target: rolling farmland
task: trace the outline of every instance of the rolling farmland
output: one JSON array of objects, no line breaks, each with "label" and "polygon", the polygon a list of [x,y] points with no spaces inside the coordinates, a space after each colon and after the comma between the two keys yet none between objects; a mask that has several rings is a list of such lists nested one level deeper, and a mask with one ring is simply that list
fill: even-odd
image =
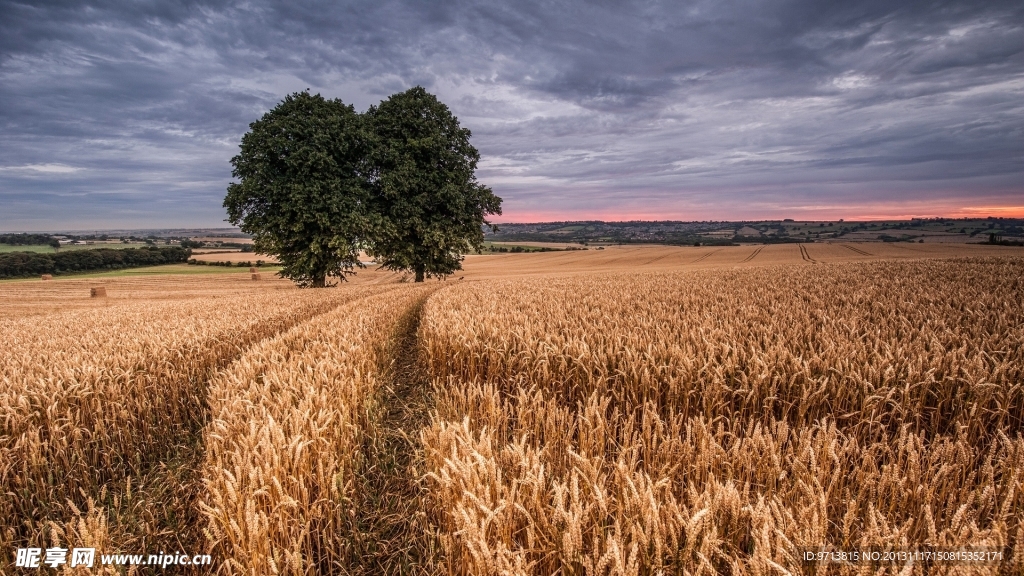
[{"label": "rolling farmland", "polygon": [[[1005,574],[1019,569],[1024,546],[1024,257],[1011,247],[839,243],[725,247],[608,247],[603,250],[469,256],[463,272],[444,282],[406,283],[402,275],[369,269],[333,290],[299,290],[276,278],[254,282],[236,272],[187,276],[81,277],[0,283],[0,423],[0,571],[18,546],[93,546],[108,552],[184,551],[212,555],[212,567],[179,568],[187,573],[256,574]],[[919,563],[826,565],[803,562],[803,550],[883,547],[999,550],[1003,562],[935,567]],[[89,286],[106,287],[107,298],[89,298]]]}]

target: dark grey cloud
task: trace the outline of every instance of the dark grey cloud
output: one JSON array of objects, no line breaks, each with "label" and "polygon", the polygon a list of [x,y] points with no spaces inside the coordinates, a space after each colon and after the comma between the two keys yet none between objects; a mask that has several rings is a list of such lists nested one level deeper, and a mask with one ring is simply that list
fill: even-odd
[{"label": "dark grey cloud", "polygon": [[0,229],[221,225],[220,203],[230,176],[229,161],[248,125],[288,93],[308,88],[364,108],[417,83],[439,95],[470,129],[483,157],[479,177],[506,199],[506,219],[591,217],[740,218],[767,216],[896,215],[1024,209],[1024,6],[1019,2],[846,2],[784,1],[610,2],[546,1],[170,2],[0,2]]}]

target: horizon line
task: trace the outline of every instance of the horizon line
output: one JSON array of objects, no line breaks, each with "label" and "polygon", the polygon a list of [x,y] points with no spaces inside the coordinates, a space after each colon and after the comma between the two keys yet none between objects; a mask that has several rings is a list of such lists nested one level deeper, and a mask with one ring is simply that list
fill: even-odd
[{"label": "horizon line", "polygon": [[[773,222],[816,223],[827,222],[831,223],[894,222],[907,222],[933,220],[1005,220],[1024,219],[1024,212],[1020,215],[1010,215],[944,216],[940,215],[893,217],[877,217],[818,219],[775,218],[723,220],[717,219],[690,220],[674,219],[649,219],[639,218],[615,220],[606,220],[593,218],[571,220],[567,219],[504,221],[493,221],[488,224],[496,226],[519,225],[537,225],[591,223],[612,224],[675,223],[712,223],[731,224]],[[242,232],[238,227],[210,226],[162,226],[131,228],[57,228],[26,230],[0,229],[0,234],[89,234],[119,232],[121,233],[146,232],[206,231],[213,230]]]}]

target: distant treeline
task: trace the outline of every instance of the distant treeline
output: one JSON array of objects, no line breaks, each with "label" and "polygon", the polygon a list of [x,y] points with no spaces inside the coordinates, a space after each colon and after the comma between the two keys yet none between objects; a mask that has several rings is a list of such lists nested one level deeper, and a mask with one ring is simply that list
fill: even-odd
[{"label": "distant treeline", "polygon": [[983,244],[1006,246],[1014,246],[1019,247],[1024,246],[1024,241],[1014,240],[1008,240],[994,234],[990,234],[989,240]]},{"label": "distant treeline", "polygon": [[207,261],[203,260],[189,259],[187,263],[190,265],[215,266],[236,267],[261,267],[268,264],[262,260],[256,260],[255,262],[247,261],[232,262],[228,261]]},{"label": "distant treeline", "polygon": [[44,234],[35,234],[19,233],[17,234],[0,234],[0,244],[9,245],[25,246],[32,245],[50,245],[54,239],[52,236]]},{"label": "distant treeline", "polygon": [[72,251],[50,254],[23,252],[15,252],[0,254],[0,278],[12,278],[29,277],[44,274],[65,274],[69,273],[120,269],[165,264],[186,262],[191,255],[191,250],[176,247],[153,247],[121,249],[99,249]]},{"label": "distant treeline", "polygon": [[[478,253],[484,251],[494,253],[516,253],[539,252],[547,252],[560,251],[562,250],[549,247],[533,247],[513,246],[509,247],[501,246],[489,246],[483,248],[482,251],[478,251]],[[574,250],[578,250],[580,248],[571,248]]]},{"label": "distant treeline", "polygon": [[813,243],[814,239],[795,237],[761,236],[750,236],[736,235],[725,245],[736,245],[740,243],[778,244],[805,243]]},{"label": "distant treeline", "polygon": [[210,242],[194,241],[189,239],[185,239],[180,241],[180,245],[185,248],[202,248],[206,247],[223,248],[236,248],[243,252],[253,252],[253,245],[250,243],[226,242]]}]

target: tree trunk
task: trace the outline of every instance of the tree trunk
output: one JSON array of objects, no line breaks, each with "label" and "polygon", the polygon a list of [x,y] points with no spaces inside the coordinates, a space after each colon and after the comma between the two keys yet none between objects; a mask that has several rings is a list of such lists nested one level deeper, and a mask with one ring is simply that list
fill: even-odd
[{"label": "tree trunk", "polygon": [[425,276],[425,266],[421,265],[417,265],[415,268],[415,282],[424,282]]},{"label": "tree trunk", "polygon": [[325,275],[321,276],[317,276],[313,278],[312,287],[317,288],[324,288],[326,285],[326,276]]}]

